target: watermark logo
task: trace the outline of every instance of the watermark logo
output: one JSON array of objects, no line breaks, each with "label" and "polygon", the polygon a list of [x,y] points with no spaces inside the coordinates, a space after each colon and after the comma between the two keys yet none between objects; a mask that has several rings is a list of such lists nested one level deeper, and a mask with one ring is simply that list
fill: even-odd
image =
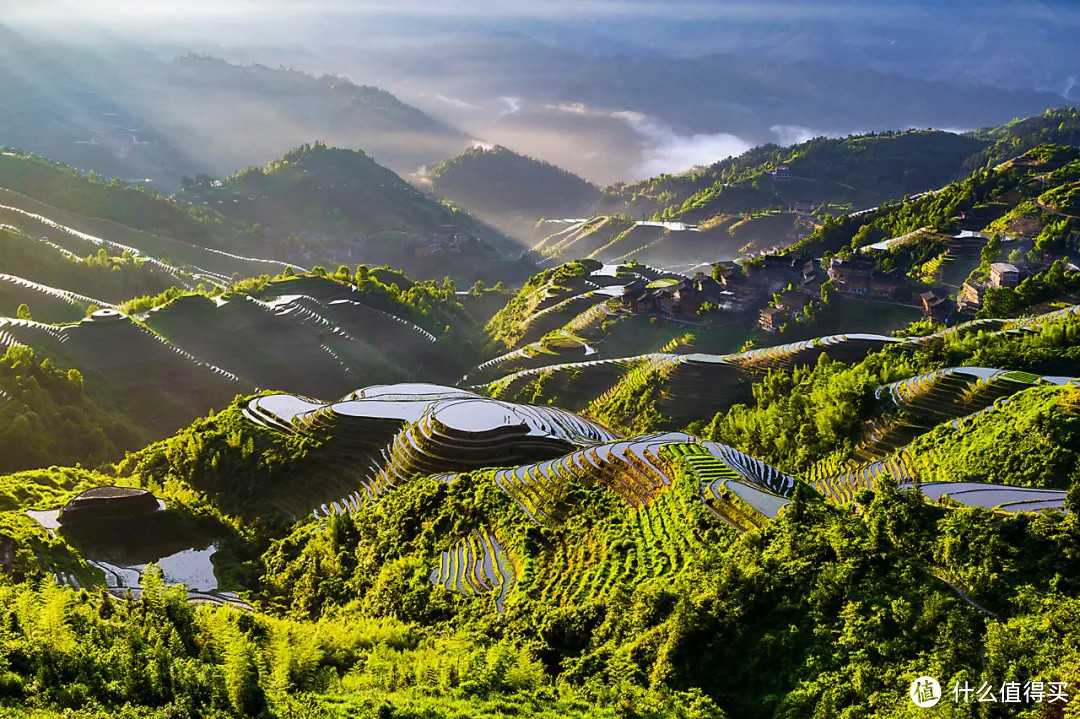
[{"label": "watermark logo", "polygon": [[[951,691],[954,704],[994,703],[1031,705],[1036,704],[1066,704],[1070,702],[1067,682],[1031,680],[1026,682],[1012,681],[1004,681],[1000,686],[984,681],[978,686],[973,685],[967,681],[955,681]],[[912,703],[921,708],[930,708],[936,706],[944,697],[940,684],[934,677],[922,676],[911,683],[909,693]]]},{"label": "watermark logo", "polygon": [[941,687],[935,678],[927,676],[922,676],[917,679],[911,684],[910,693],[911,700],[920,708],[929,708],[938,704],[942,697]]}]

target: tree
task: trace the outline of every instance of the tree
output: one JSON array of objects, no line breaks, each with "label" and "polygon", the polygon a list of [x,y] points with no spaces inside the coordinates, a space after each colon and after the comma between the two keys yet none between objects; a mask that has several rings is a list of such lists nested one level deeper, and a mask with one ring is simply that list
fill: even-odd
[{"label": "tree", "polygon": [[1000,233],[995,233],[986,243],[980,252],[981,265],[987,266],[996,261],[1001,249],[1002,238]]},{"label": "tree", "polygon": [[836,289],[835,284],[831,278],[822,283],[820,294],[821,294],[821,300],[823,305],[829,305],[836,296]]},{"label": "tree", "polygon": [[225,681],[227,694],[231,705],[238,714],[249,716],[257,714],[260,709],[262,693],[258,683],[258,668],[256,664],[254,649],[244,636],[238,635],[229,644],[226,650],[225,667]]},{"label": "tree", "polygon": [[32,317],[29,308],[27,304],[23,303],[18,306],[16,314],[17,318],[21,320],[32,320]]}]

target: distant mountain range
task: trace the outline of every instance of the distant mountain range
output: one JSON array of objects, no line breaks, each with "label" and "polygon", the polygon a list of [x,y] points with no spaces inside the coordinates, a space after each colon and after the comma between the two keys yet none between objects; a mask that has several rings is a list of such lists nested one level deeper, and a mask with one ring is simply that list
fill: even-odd
[{"label": "distant mountain range", "polygon": [[[891,128],[926,127],[965,129],[994,125],[1060,104],[1065,82],[993,86],[959,71],[939,76],[911,77],[892,65],[862,61],[829,62],[810,53],[714,44],[707,53],[596,56],[540,42],[521,31],[432,37],[410,43],[407,51],[388,53],[382,43],[323,44],[300,51],[286,47],[252,50],[193,40],[185,47],[213,49],[217,56],[195,54],[103,37],[93,42],[43,38],[0,27],[0,115],[5,116],[0,144],[30,150],[128,181],[150,180],[164,191],[175,191],[181,175],[202,172],[220,176],[316,139],[337,147],[360,148],[399,174],[408,175],[468,148],[476,140],[499,144],[554,163],[596,184],[627,181],[713,162],[766,142],[788,144],[821,134],[840,135]],[[1009,63],[1008,45],[983,39],[984,55]],[[813,34],[817,21],[804,20],[796,35]],[[283,63],[310,69],[314,74],[284,68]]]},{"label": "distant mountain range", "polygon": [[128,181],[148,182],[168,193],[179,187],[181,176],[204,172],[219,176],[281,154],[285,149],[320,139],[342,147],[364,147],[382,162],[404,173],[466,148],[469,138],[445,123],[432,118],[377,87],[356,85],[344,78],[252,65],[234,65],[212,57],[190,54],[167,62],[141,47],[119,44],[85,46],[32,39],[0,24],[0,145],[23,149],[67,162],[72,166]]},{"label": "distant mountain range", "polygon": [[[433,191],[492,223],[506,222],[507,215],[518,219],[503,228],[525,242],[536,242],[554,231],[558,240],[545,243],[545,252],[564,245],[570,253],[588,249],[587,253],[562,257],[586,256],[628,230],[630,218],[698,224],[709,230],[720,229],[713,246],[727,254],[751,240],[764,247],[781,241],[794,230],[797,203],[804,213],[835,214],[877,206],[886,200],[936,189],[975,170],[1004,161],[1043,143],[1073,144],[1080,141],[1080,112],[1073,108],[1057,108],[1035,116],[964,134],[925,130],[880,133],[837,138],[822,137],[786,147],[771,143],[688,173],[655,177],[634,183],[620,183],[598,190],[574,175],[505,149],[471,150],[441,165],[432,178]],[[624,216],[614,222],[591,222],[569,231],[565,225],[536,228],[537,220],[614,214]],[[662,228],[637,228],[617,244],[628,252],[657,239],[637,236],[661,233]],[[579,247],[573,239],[579,231],[589,234],[589,242]],[[773,177],[778,166],[786,167],[782,178]],[[692,236],[679,232],[679,242]]]},{"label": "distant mountain range", "polygon": [[[773,52],[772,42],[783,45],[785,33],[769,25],[752,48],[717,41],[691,57],[676,51],[633,56],[572,52],[549,37],[550,45],[538,41],[526,31],[432,37],[399,58],[373,48],[321,48],[295,62],[341,67],[353,76],[377,78],[405,99],[481,139],[549,160],[589,180],[605,184],[716,161],[766,142],[789,144],[821,134],[842,135],[894,128],[929,127],[965,130],[1000,124],[1014,117],[1032,115],[1064,102],[1060,90],[1041,89],[1044,84],[997,86],[959,72],[925,77],[902,73],[899,68],[866,61],[828,60],[827,49],[845,46],[846,24],[833,28],[825,18],[801,18],[806,13],[794,13],[790,22],[802,36],[815,37],[820,53]],[[984,48],[986,58],[1015,56],[1007,43]],[[863,7],[863,13],[889,15],[893,12]],[[1074,52],[1061,41],[1060,48],[1066,58]]]}]

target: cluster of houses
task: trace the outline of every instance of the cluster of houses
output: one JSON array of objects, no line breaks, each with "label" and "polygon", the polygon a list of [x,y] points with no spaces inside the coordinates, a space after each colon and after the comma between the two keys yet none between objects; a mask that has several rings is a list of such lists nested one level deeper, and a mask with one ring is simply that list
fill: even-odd
[{"label": "cluster of houses", "polygon": [[1016,288],[1024,278],[1026,273],[1015,265],[1007,262],[991,263],[988,280],[984,282],[972,281],[964,282],[958,295],[958,305],[961,310],[974,310],[981,307],[985,291],[989,288]]},{"label": "cluster of houses", "polygon": [[[711,308],[730,317],[754,310],[779,294],[780,300],[775,307],[762,311],[760,321],[767,331],[775,331],[811,301],[820,299],[821,285],[825,278],[819,263],[769,255],[760,259],[745,270],[720,263],[713,266],[712,274],[697,273],[693,278],[648,280],[640,279],[624,287],[621,302],[625,309],[637,314],[657,315],[685,321],[702,321],[703,308]],[[703,319],[716,319],[710,315]]]},{"label": "cluster of houses", "polygon": [[455,225],[443,225],[437,230],[427,236],[415,241],[412,248],[414,256],[420,257],[438,254],[461,254],[473,252],[480,248],[480,241],[473,235],[463,231]]},{"label": "cluster of houses", "polygon": [[[829,281],[839,294],[855,298],[919,307],[927,318],[942,322],[950,319],[957,310],[956,302],[909,279],[900,271],[881,272],[875,269],[874,259],[865,256],[833,257],[824,265],[817,260],[804,260],[776,255],[765,255],[744,268],[716,263],[711,276],[699,272],[693,278],[640,279],[623,287],[622,306],[632,313],[654,315],[682,321],[697,322],[716,318],[701,309],[711,308],[731,318],[756,310],[758,324],[766,332],[777,332],[806,312],[807,306],[821,302],[823,282]],[[1019,279],[1004,268],[992,271],[991,283],[1016,283]]]},{"label": "cluster of houses", "polygon": [[725,290],[721,283],[709,276],[699,273],[692,278],[686,278],[679,280],[653,280],[639,279],[623,287],[622,305],[635,314],[653,314],[688,320],[693,320],[697,318],[703,306],[711,306],[723,309],[734,309],[734,298],[731,292]]},{"label": "cluster of houses", "polygon": [[925,318],[944,323],[954,316],[958,308],[957,303],[941,292],[930,289],[911,280],[898,270],[883,272],[876,270],[874,260],[862,255],[849,258],[836,257],[831,258],[828,272],[838,292],[846,295],[915,306],[921,309]]},{"label": "cluster of houses", "polygon": [[887,300],[895,300],[911,296],[912,284],[901,271],[880,272],[875,269],[875,261],[871,258],[862,256],[830,258],[827,273],[842,294]]},{"label": "cluster of houses", "polygon": [[[756,312],[758,325],[767,332],[776,332],[808,312],[807,306],[822,301],[822,284],[827,281],[838,294],[871,302],[882,302],[921,309],[924,317],[939,322],[951,322],[958,312],[970,312],[980,307],[987,288],[1016,288],[1034,269],[1007,262],[996,262],[990,265],[988,280],[981,282],[964,282],[954,301],[946,290],[932,288],[909,278],[901,268],[880,271],[873,257],[865,254],[830,257],[826,263],[771,254],[754,258],[743,267],[715,264],[711,275],[697,273],[693,278],[641,279],[623,288],[622,305],[630,312],[693,322],[716,322],[721,315],[734,320],[740,317],[747,321]],[[952,259],[969,259],[980,251],[986,238],[972,233],[963,233],[953,240],[945,254]]]}]

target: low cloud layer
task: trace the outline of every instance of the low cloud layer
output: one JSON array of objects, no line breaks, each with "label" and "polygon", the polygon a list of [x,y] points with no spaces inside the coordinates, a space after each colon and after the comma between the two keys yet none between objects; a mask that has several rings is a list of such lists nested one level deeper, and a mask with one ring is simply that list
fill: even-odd
[{"label": "low cloud layer", "polygon": [[729,133],[681,135],[657,121],[639,113],[625,112],[616,114],[626,121],[646,142],[641,161],[635,171],[636,179],[655,176],[664,173],[675,173],[684,171],[698,165],[708,165],[728,157],[742,154],[754,144]]},{"label": "low cloud layer", "polygon": [[814,138],[829,134],[823,132],[800,126],[792,125],[775,125],[770,128],[771,132],[775,134],[777,138],[776,143],[782,146],[789,146],[804,143]]}]

